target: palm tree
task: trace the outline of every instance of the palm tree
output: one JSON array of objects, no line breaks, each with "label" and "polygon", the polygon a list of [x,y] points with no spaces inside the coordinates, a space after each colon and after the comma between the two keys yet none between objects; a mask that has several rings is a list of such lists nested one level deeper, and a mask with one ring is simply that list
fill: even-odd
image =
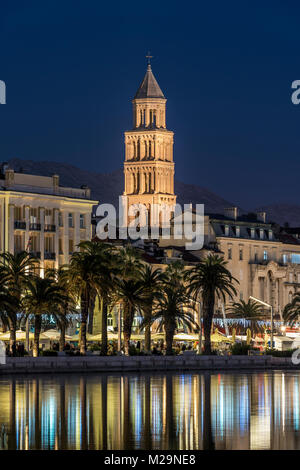
[{"label": "palm tree", "polygon": [[250,321],[250,325],[251,335],[253,335],[253,333],[258,331],[257,325],[256,321],[262,319],[263,315],[263,309],[261,305],[257,302],[249,298],[248,302],[241,300],[238,302],[233,302],[231,306],[228,308],[228,312],[232,317],[237,318],[242,318],[246,320]]},{"label": "palm tree", "polygon": [[46,270],[45,274],[45,278],[51,279],[55,283],[62,288],[65,295],[65,303],[56,307],[58,308],[52,314],[60,332],[59,346],[59,350],[63,351],[65,344],[65,340],[66,328],[72,324],[72,315],[77,313],[76,306],[76,294],[73,287],[69,281],[68,277],[65,274],[65,267],[61,267],[58,269],[50,269]]},{"label": "palm tree", "polygon": [[226,267],[227,262],[225,262],[223,258],[217,255],[209,255],[208,257],[201,261],[187,273],[186,278],[189,284],[189,292],[194,295],[197,300],[202,296],[203,310],[203,321],[205,342],[204,343],[204,350],[205,354],[211,354],[211,343],[210,339],[215,302],[216,298],[221,298],[224,302],[227,294],[231,300],[236,291],[233,282],[238,282]]},{"label": "palm tree", "polygon": [[291,302],[286,305],[283,311],[283,316],[284,322],[289,324],[292,325],[296,322],[298,321],[300,314],[300,295],[299,293],[295,293],[293,298]]},{"label": "palm tree", "polygon": [[137,249],[128,244],[124,247],[118,248],[117,256],[120,269],[120,275],[125,279],[133,278],[137,277],[139,271],[142,267],[143,263],[141,259],[141,256]]},{"label": "palm tree", "polygon": [[8,252],[4,252],[0,254],[0,276],[2,281],[15,298],[14,309],[10,311],[9,321],[10,335],[10,348],[11,354],[15,350],[17,323],[18,319],[17,314],[21,312],[21,298],[28,281],[31,273],[37,268],[39,261],[25,251],[23,251],[15,254],[12,254]]},{"label": "palm tree", "polygon": [[149,300],[146,293],[140,280],[128,279],[116,279],[115,284],[115,292],[114,296],[115,300],[122,303],[123,309],[123,325],[124,343],[125,355],[129,356],[129,349],[132,326],[135,314],[137,310],[141,310],[146,307]]},{"label": "palm tree", "polygon": [[186,289],[183,285],[179,286],[166,285],[162,296],[158,300],[155,306],[154,313],[149,321],[150,324],[156,321],[159,321],[159,327],[164,326],[166,342],[166,354],[171,356],[172,350],[173,338],[179,323],[186,325],[190,328],[197,327],[194,319],[194,315],[189,311],[184,309],[194,310],[194,307],[190,304],[190,300],[186,292]]},{"label": "palm tree", "polygon": [[177,261],[170,263],[164,273],[164,281],[166,284],[175,286],[177,285],[181,286],[184,280],[186,273],[184,264],[180,261]]},{"label": "palm tree", "polygon": [[42,321],[42,315],[48,315],[55,314],[56,311],[62,311],[68,299],[62,287],[60,286],[50,278],[41,278],[37,276],[34,276],[27,285],[27,290],[22,302],[27,315],[34,314],[34,335],[33,356],[36,357],[39,355],[39,343]]},{"label": "palm tree", "polygon": [[13,294],[13,292],[7,288],[3,281],[0,285],[0,320],[5,329],[10,329],[15,320],[15,313],[18,307],[17,303],[16,298]]},{"label": "palm tree", "polygon": [[151,347],[151,328],[150,321],[153,309],[154,300],[159,298],[162,290],[162,283],[165,277],[161,269],[154,269],[149,265],[144,264],[139,271],[139,280],[142,282],[143,288],[148,298],[148,301],[144,307],[143,311],[144,315],[145,323],[145,351],[150,353]]},{"label": "palm tree", "polygon": [[112,294],[115,280],[115,276],[119,271],[118,257],[113,252],[111,246],[107,244],[98,242],[95,255],[96,259],[95,261],[96,277],[95,284],[97,293],[101,299],[102,306],[101,331],[102,332],[101,339],[101,355],[107,355],[107,349],[108,345],[107,336],[107,321],[109,306],[112,300]]},{"label": "palm tree", "polygon": [[[94,254],[93,249],[89,244],[88,250],[86,246],[78,245],[83,251],[74,252],[72,255],[69,266],[65,267],[64,274],[77,293],[77,298],[80,302],[81,316],[80,354],[86,354],[86,342],[87,324],[91,302],[95,294],[96,288],[97,277],[95,265],[96,263],[96,258]],[[92,245],[96,245],[96,243],[90,242],[84,242]]]}]

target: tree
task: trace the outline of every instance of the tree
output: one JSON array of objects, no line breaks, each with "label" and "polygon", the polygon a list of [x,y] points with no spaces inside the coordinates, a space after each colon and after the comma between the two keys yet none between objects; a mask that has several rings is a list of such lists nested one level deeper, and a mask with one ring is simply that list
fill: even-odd
[{"label": "tree", "polygon": [[248,302],[241,300],[238,302],[233,302],[231,306],[228,309],[228,313],[234,318],[242,318],[246,320],[250,321],[250,326],[251,336],[253,333],[258,331],[257,325],[256,321],[262,319],[263,315],[263,309],[261,305],[257,302],[249,298]]},{"label": "tree", "polygon": [[68,299],[63,288],[50,278],[41,278],[34,275],[28,283],[26,293],[22,301],[27,315],[34,314],[34,335],[33,356],[36,357],[39,355],[39,343],[42,321],[42,315],[48,315],[55,314],[56,311],[62,311]]},{"label": "tree", "polygon": [[14,322],[15,317],[15,313],[18,307],[16,299],[13,292],[9,290],[3,282],[1,282],[0,287],[0,320],[5,329],[10,329],[10,325]]},{"label": "tree", "polygon": [[61,267],[58,269],[50,269],[46,270],[45,277],[52,280],[53,282],[58,284],[62,289],[65,294],[65,302],[57,306],[55,310],[52,315],[57,325],[60,332],[59,346],[59,350],[64,351],[65,341],[66,328],[72,324],[72,315],[77,314],[76,305],[76,293],[73,286],[70,282],[69,278],[65,274],[65,267]]},{"label": "tree", "polygon": [[15,299],[14,308],[10,310],[10,314],[8,318],[10,333],[10,352],[13,353],[16,343],[16,334],[18,319],[18,313],[21,313],[22,307],[21,302],[21,298],[31,274],[39,265],[39,261],[25,251],[13,254],[6,252],[0,254],[0,276],[1,280]]},{"label": "tree", "polygon": [[159,328],[164,327],[166,343],[166,355],[172,355],[172,347],[175,331],[178,327],[178,324],[186,325],[190,328],[197,327],[193,313],[189,310],[194,310],[194,308],[191,304],[184,285],[178,286],[166,285],[162,296],[160,297],[155,305],[154,313],[148,321],[151,325],[154,321],[159,321]]},{"label": "tree", "polygon": [[221,298],[225,304],[226,295],[228,295],[231,300],[234,293],[236,296],[236,290],[232,283],[237,281],[226,267],[227,262],[225,262],[223,258],[217,255],[209,255],[208,257],[201,261],[187,273],[186,278],[189,285],[189,292],[194,295],[197,300],[202,296],[203,310],[203,319],[204,335],[205,339],[204,344],[204,348],[205,354],[211,354],[211,343],[210,338],[216,298]]},{"label": "tree", "polygon": [[101,355],[107,355],[107,348],[108,344],[107,339],[107,321],[109,305],[111,302],[114,285],[115,276],[119,271],[119,264],[116,255],[114,254],[110,245],[103,243],[93,243],[97,246],[90,247],[90,242],[84,242],[81,246],[87,249],[92,249],[92,252],[95,258],[95,288],[102,301],[102,314],[101,329],[102,333],[101,338]]},{"label": "tree", "polygon": [[137,278],[139,271],[142,267],[143,263],[142,264],[141,256],[137,249],[132,246],[128,244],[124,247],[118,248],[117,256],[119,268],[119,273],[124,279]]},{"label": "tree", "polygon": [[286,305],[283,311],[283,316],[284,322],[289,324],[292,325],[296,322],[298,321],[300,314],[300,294],[296,292],[293,297],[292,301]]},{"label": "tree", "polygon": [[118,278],[115,282],[115,295],[114,293],[115,300],[121,302],[123,307],[123,325],[124,343],[125,355],[129,356],[129,349],[132,326],[134,318],[135,312],[144,309],[149,301],[148,299],[142,283],[140,280],[128,279],[122,279]]},{"label": "tree", "polygon": [[177,261],[170,263],[164,273],[164,283],[175,286],[181,286],[185,278],[186,273],[184,264],[180,261]]},{"label": "tree", "polygon": [[161,269],[154,269],[149,265],[144,264],[139,271],[139,278],[142,284],[143,288],[148,300],[143,309],[144,316],[145,322],[145,351],[150,352],[151,348],[151,327],[150,322],[152,314],[154,301],[160,297],[162,289],[162,283],[165,277]]},{"label": "tree", "polygon": [[95,266],[96,261],[95,257],[96,243],[90,242],[85,242],[91,244],[89,245],[78,244],[82,251],[75,252],[72,254],[69,266],[65,266],[64,276],[68,277],[68,281],[73,286],[77,293],[77,298],[80,302],[81,318],[80,352],[81,354],[86,355],[86,344],[87,324],[92,297],[95,295],[97,278]]}]

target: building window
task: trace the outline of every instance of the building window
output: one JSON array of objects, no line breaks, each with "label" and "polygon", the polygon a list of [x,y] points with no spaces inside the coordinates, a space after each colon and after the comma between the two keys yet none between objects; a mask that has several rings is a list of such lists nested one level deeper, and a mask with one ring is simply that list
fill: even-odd
[{"label": "building window", "polygon": [[69,254],[72,254],[74,250],[74,243],[72,239],[69,239]]},{"label": "building window", "polygon": [[225,225],[225,236],[229,236],[229,226],[227,225]]},{"label": "building window", "polygon": [[255,252],[254,255],[254,261],[257,262],[258,258],[257,252]]},{"label": "building window", "polygon": [[59,212],[58,217],[58,222],[60,227],[64,226],[63,225],[63,219],[62,214],[63,213]]},{"label": "building window", "polygon": [[74,214],[70,213],[68,215],[68,225],[71,229],[73,226],[73,215]]},{"label": "building window", "polygon": [[240,237],[240,227],[238,226],[236,226],[236,237]]},{"label": "building window", "polygon": [[228,248],[228,259],[230,259],[231,261],[232,257],[232,248]]},{"label": "building window", "polygon": [[251,228],[251,238],[255,238],[255,229],[253,228]]},{"label": "building window", "polygon": [[113,318],[111,314],[109,314],[107,318],[107,326],[109,327],[113,327]]},{"label": "building window", "polygon": [[296,264],[300,264],[300,254],[294,253],[292,253],[291,256],[291,263]]},{"label": "building window", "polygon": [[240,249],[239,252],[239,260],[243,260],[243,249]]},{"label": "building window", "polygon": [[80,228],[85,228],[85,218],[84,214],[80,214]]},{"label": "building window", "polygon": [[263,255],[263,260],[266,261],[268,260],[268,254],[266,250],[264,250]]},{"label": "building window", "polygon": [[273,231],[271,230],[269,230],[269,239],[272,240],[273,238]]},{"label": "building window", "polygon": [[260,229],[260,239],[264,239],[264,230],[262,229]]},{"label": "building window", "polygon": [[62,240],[63,239],[59,238],[59,253],[62,254],[63,252],[63,245]]}]

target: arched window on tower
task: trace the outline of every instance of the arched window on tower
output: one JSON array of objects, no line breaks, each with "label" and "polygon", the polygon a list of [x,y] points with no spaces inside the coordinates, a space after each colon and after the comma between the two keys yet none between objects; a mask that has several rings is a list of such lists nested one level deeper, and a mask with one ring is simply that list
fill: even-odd
[{"label": "arched window on tower", "polygon": [[153,127],[156,127],[156,110],[153,110],[153,119],[152,123]]}]

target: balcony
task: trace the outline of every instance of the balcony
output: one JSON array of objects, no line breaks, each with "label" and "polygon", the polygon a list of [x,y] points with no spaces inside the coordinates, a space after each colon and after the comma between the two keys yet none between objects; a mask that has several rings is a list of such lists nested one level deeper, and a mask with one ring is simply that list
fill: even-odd
[{"label": "balcony", "polygon": [[45,224],[44,227],[44,232],[55,232],[56,230],[56,226],[51,224]]},{"label": "balcony", "polygon": [[55,252],[45,252],[44,255],[44,259],[47,260],[54,260],[56,259],[56,255]]},{"label": "balcony", "polygon": [[39,223],[30,223],[29,226],[29,230],[36,231],[40,231],[41,229],[41,224]]},{"label": "balcony", "polygon": [[26,222],[22,221],[15,221],[14,223],[14,227],[15,229],[26,230]]},{"label": "balcony", "polygon": [[38,251],[30,251],[29,254],[33,257],[39,259],[41,258],[41,253]]}]

